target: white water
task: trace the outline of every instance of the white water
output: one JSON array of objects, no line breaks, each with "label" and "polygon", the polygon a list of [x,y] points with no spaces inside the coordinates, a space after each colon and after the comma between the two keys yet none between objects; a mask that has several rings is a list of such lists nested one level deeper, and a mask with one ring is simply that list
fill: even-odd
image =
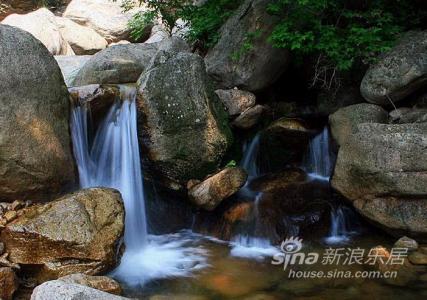
[{"label": "white water", "polygon": [[[257,159],[259,151],[260,136],[258,133],[251,141],[246,143],[243,148],[243,157],[239,165],[248,173],[248,178],[245,184],[239,192],[239,195],[247,198],[251,198],[254,202],[255,214],[255,230],[256,232],[259,221],[258,214],[258,205],[261,198],[261,194],[253,191],[249,188],[250,181],[260,176],[259,168],[257,164]],[[237,234],[230,243],[232,248],[230,254],[231,256],[259,260],[263,259],[265,257],[272,256],[277,252],[277,248],[271,245],[270,240],[260,237],[254,236],[255,232],[251,234]]]},{"label": "white water", "polygon": [[357,223],[354,216],[352,211],[348,208],[340,205],[331,211],[331,227],[328,235],[325,239],[325,243],[333,245],[334,244],[344,244],[350,241],[352,235],[357,234],[357,231],[353,229],[356,227],[354,223]]},{"label": "white water", "polygon": [[305,158],[304,163],[304,169],[308,174],[311,178],[324,181],[329,181],[332,171],[333,167],[333,163],[332,154],[330,150],[329,131],[327,125],[321,132],[317,135],[310,141],[308,151]]},{"label": "white water", "polygon": [[143,183],[137,135],[136,113],[136,89],[128,86],[121,86],[121,102],[117,101],[112,107],[98,129],[91,148],[89,144],[88,127],[88,107],[84,105],[75,107],[72,112],[71,119],[71,128],[74,152],[80,178],[80,186],[84,188],[101,186],[114,188],[120,191],[125,205],[126,214],[124,239],[126,248],[119,267],[112,272],[112,276],[131,285],[143,284],[151,279],[175,276],[187,276],[193,271],[206,266],[206,254],[203,249],[188,246],[189,236],[169,235],[158,236],[148,235],[147,228]]}]

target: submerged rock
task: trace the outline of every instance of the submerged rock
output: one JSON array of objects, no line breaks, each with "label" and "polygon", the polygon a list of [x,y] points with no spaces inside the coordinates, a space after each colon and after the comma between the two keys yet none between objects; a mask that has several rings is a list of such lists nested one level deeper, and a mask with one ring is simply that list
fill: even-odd
[{"label": "submerged rock", "polygon": [[124,209],[120,194],[113,189],[99,188],[92,188],[78,191],[46,204],[32,206],[26,209],[23,214],[7,226],[1,233],[0,238],[5,242],[6,250],[10,254],[9,258],[12,262],[28,266],[39,282],[64,276],[69,274],[83,272],[90,275],[95,275],[108,270],[115,266],[117,259],[118,247],[123,234],[124,224]]},{"label": "submerged rock", "polygon": [[131,298],[127,298],[107,293],[93,288],[78,284],[71,283],[67,283],[59,280],[52,280],[44,283],[36,287],[33,292],[31,296],[31,300],[62,300],[66,299],[73,300],[124,300]]},{"label": "submerged rock", "polygon": [[16,276],[14,271],[10,268],[6,267],[0,267],[0,299],[5,300],[12,300],[14,292],[18,289],[18,280]]},{"label": "submerged rock", "polygon": [[277,190],[285,188],[291,183],[300,182],[306,180],[307,176],[303,170],[299,169],[289,169],[276,173],[271,173],[263,175],[255,179],[250,182],[249,187],[253,190],[259,192],[268,192]]},{"label": "submerged rock", "polygon": [[[275,48],[268,42],[268,38],[272,32],[279,19],[267,13],[266,7],[273,1],[269,0],[246,0],[227,21],[220,30],[220,37],[218,42],[208,53],[205,59],[208,73],[217,83],[218,88],[228,89],[236,87],[250,91],[255,91],[260,90],[270,85],[284,72],[289,61],[289,55],[287,50]],[[251,49],[246,51],[242,49],[242,45],[250,39]],[[248,37],[249,33],[253,35],[253,39]]]},{"label": "submerged rock", "polygon": [[37,39],[42,42],[52,55],[73,55],[74,53],[71,47],[61,34],[55,19],[55,15],[46,8],[41,8],[36,11],[23,15],[14,14],[7,17],[0,23],[16,27],[17,27],[30,33]]},{"label": "submerged rock", "polygon": [[236,89],[224,90],[220,90],[215,90],[215,92],[226,107],[229,115],[233,117],[242,113],[246,110],[256,105],[256,96],[252,93],[245,91]]},{"label": "submerged rock", "polygon": [[90,55],[94,54],[99,51],[106,48],[108,44],[106,40],[100,35],[92,29],[78,24],[69,19],[61,17],[56,17],[55,20],[62,36],[70,45],[76,55]]},{"label": "submerged rock", "polygon": [[353,202],[354,207],[364,216],[385,229],[393,235],[406,235],[427,239],[427,163],[425,150],[427,146],[427,123],[395,125],[365,123],[358,125],[356,133],[352,133],[340,149],[332,181],[332,186]]},{"label": "submerged rock", "polygon": [[76,273],[59,278],[58,280],[68,283],[83,285],[92,288],[109,293],[119,295],[123,292],[118,282],[106,276],[92,276],[80,273]]},{"label": "submerged rock", "polygon": [[400,101],[418,89],[427,85],[427,31],[409,32],[404,35],[392,50],[381,57],[379,61],[370,68],[367,72],[361,83],[361,92],[364,98],[369,102],[381,105],[389,105],[393,102]]},{"label": "submerged rock", "polygon": [[48,200],[50,196],[58,194],[66,185],[74,182],[75,178],[74,164],[71,152],[69,129],[69,96],[59,68],[55,60],[43,45],[30,34],[20,29],[0,24],[0,147],[1,151],[0,176],[0,201],[12,201],[16,199]]},{"label": "submerged rock", "polygon": [[247,179],[247,174],[243,169],[235,167],[237,168],[227,168],[206,179],[202,182],[190,188],[188,192],[189,198],[194,204],[208,210],[213,210],[224,200],[237,192],[245,183]]},{"label": "submerged rock", "polygon": [[357,125],[364,123],[381,123],[385,124],[388,123],[388,113],[382,107],[372,104],[363,103],[361,104],[357,104],[345,107],[340,109],[333,114],[329,116],[329,122],[333,138],[337,141],[338,145],[341,145],[345,143],[351,134],[357,131]]},{"label": "submerged rock", "polygon": [[202,58],[198,55],[184,52],[179,53],[160,51],[153,60],[147,71],[143,73],[138,81],[138,125],[144,171],[148,178],[156,179],[164,185],[174,189],[180,189],[191,179],[201,179],[217,169],[230,143],[231,137],[231,132],[228,126],[228,119],[223,107],[210,85]]}]

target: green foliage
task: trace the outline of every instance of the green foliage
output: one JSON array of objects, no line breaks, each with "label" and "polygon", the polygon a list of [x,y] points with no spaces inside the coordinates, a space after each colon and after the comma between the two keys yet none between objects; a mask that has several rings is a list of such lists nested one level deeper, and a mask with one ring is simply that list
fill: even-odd
[{"label": "green foliage", "polygon": [[229,168],[236,167],[237,165],[236,161],[234,160],[232,160],[228,162],[225,167]]},{"label": "green foliage", "polygon": [[[129,24],[132,38],[136,40],[140,39],[144,33],[144,29],[149,25],[154,23],[156,19],[161,19],[167,31],[171,33],[179,18],[190,25],[190,29],[187,33],[186,39],[191,42],[195,42],[202,48],[208,48],[214,45],[217,41],[219,37],[219,30],[221,26],[225,21],[240,4],[243,0],[209,0],[201,6],[194,6],[190,0],[139,0],[139,5],[145,5],[149,10],[135,14]],[[135,5],[134,0],[124,0],[122,6],[125,11],[132,9]]]},{"label": "green foliage", "polygon": [[209,48],[216,44],[219,38],[219,29],[223,24],[233,13],[243,1],[241,0],[208,0],[203,5],[199,6],[187,5],[181,14],[181,18],[186,21],[191,25],[187,37],[188,40],[192,42],[196,42],[203,48]]},{"label": "green foliage", "polygon": [[275,47],[286,48],[292,50],[294,54],[302,56],[309,55],[319,55],[325,61],[332,64],[337,70],[349,70],[355,62],[371,63],[379,54],[390,49],[401,32],[419,23],[421,15],[417,16],[412,13],[414,9],[410,4],[410,0],[383,0],[361,1],[339,0],[277,0],[268,6],[268,11],[272,14],[280,17],[280,21],[271,35],[270,40]]}]

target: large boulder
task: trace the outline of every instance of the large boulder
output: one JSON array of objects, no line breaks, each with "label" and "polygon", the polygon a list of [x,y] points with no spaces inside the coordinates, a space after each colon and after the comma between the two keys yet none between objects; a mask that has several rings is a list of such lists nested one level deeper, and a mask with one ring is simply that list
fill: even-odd
[{"label": "large boulder", "polygon": [[58,280],[52,280],[44,283],[36,287],[33,291],[31,296],[31,300],[90,300],[128,300],[131,298],[127,298],[107,293],[93,288],[78,284],[72,283],[68,283]]},{"label": "large boulder", "polygon": [[61,70],[65,82],[67,86],[67,87],[71,87],[74,80],[81,68],[89,61],[92,56],[90,55],[83,55],[75,56],[77,55],[71,56],[61,55],[59,56],[55,56],[55,58]]},{"label": "large boulder", "polygon": [[55,15],[46,8],[41,8],[36,11],[24,15],[12,14],[5,18],[1,23],[7,25],[17,27],[30,33],[44,44],[52,55],[73,55],[74,53],[71,47],[61,34],[55,19]]},{"label": "large boulder", "polygon": [[217,169],[230,143],[231,135],[225,110],[212,88],[205,70],[205,65],[202,58],[196,54],[159,51],[148,70],[142,74],[138,82],[138,122],[143,164],[147,177],[156,178],[164,183],[170,188],[179,189],[190,179],[201,179]]},{"label": "large boulder", "polygon": [[[227,89],[237,87],[250,91],[256,91],[265,88],[274,82],[284,71],[289,60],[289,55],[287,50],[275,48],[267,41],[279,19],[267,13],[266,7],[273,1],[269,0],[246,0],[237,10],[233,16],[229,18],[220,31],[220,38],[218,42],[208,53],[205,59],[208,73],[217,83],[219,88]],[[248,40],[248,34],[252,33],[254,37],[250,39],[251,49],[242,51],[242,45]]]},{"label": "large boulder", "polygon": [[9,254],[9,260],[29,267],[39,282],[75,273],[84,273],[90,275],[95,275],[107,271],[116,265],[120,241],[123,235],[124,227],[124,208],[120,194],[117,190],[102,188],[92,188],[78,191],[46,204],[35,205],[28,208],[14,221],[8,224],[1,233],[0,238],[6,245],[6,250]]},{"label": "large boulder", "polygon": [[247,179],[247,173],[241,168],[226,168],[201,182],[191,187],[188,192],[190,201],[196,205],[206,210],[212,211],[224,200],[239,191],[240,189],[245,183]]},{"label": "large boulder", "polygon": [[90,28],[80,25],[74,22],[69,19],[61,17],[56,17],[56,22],[58,25],[60,32],[63,37],[69,44],[73,50],[76,55],[89,55],[94,54],[99,51],[106,48],[108,44],[106,40],[94,30]]},{"label": "large boulder", "polygon": [[398,236],[404,234],[411,237],[427,238],[427,161],[426,157],[427,137],[427,123],[393,125],[369,123],[357,125],[357,131],[350,135],[340,148],[332,182],[332,186],[353,202],[354,207],[364,216],[383,227],[392,234]]},{"label": "large boulder", "polygon": [[159,43],[145,44],[123,44],[110,47],[94,55],[84,66],[79,72],[73,82],[73,86],[79,86],[91,84],[116,83],[135,83],[141,74],[148,66],[151,60],[159,49],[165,50],[184,51],[188,51],[188,45],[180,39],[174,38],[170,38]]},{"label": "large boulder", "polygon": [[132,17],[136,13],[135,9],[125,12],[122,6],[123,0],[112,1],[108,0],[72,0],[64,12],[63,17],[69,18],[75,22],[87,27],[92,28],[108,41],[110,43],[128,39],[130,31],[128,24]]},{"label": "large boulder", "polygon": [[367,72],[361,83],[361,92],[364,98],[369,102],[381,105],[389,105],[393,102],[401,100],[415,91],[420,88],[427,85],[427,31],[409,32],[403,36],[396,46],[382,57]]},{"label": "large boulder", "polygon": [[348,137],[357,130],[357,126],[362,123],[388,123],[388,113],[382,107],[372,104],[362,103],[348,106],[340,109],[331,115],[329,117],[329,122],[333,138],[337,141],[338,145],[344,144]]},{"label": "large boulder", "polygon": [[55,60],[41,43],[28,33],[19,29],[4,25],[0,25],[0,172],[0,201],[14,200],[18,198],[23,199],[46,200],[46,196],[56,194],[68,184],[75,182],[75,172],[70,143],[69,128],[69,96],[59,68]]}]

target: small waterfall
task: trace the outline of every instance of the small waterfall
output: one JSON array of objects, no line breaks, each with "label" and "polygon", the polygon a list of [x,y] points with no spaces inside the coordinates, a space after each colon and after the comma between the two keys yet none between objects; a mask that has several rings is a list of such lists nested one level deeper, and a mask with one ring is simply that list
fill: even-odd
[{"label": "small waterfall", "polygon": [[259,168],[257,164],[257,160],[259,148],[260,138],[260,134],[258,134],[250,141],[246,142],[243,148],[243,157],[240,163],[240,166],[247,172],[248,176],[248,181],[259,176]]},{"label": "small waterfall", "polygon": [[312,178],[325,181],[329,181],[333,168],[333,158],[332,154],[330,150],[329,131],[327,126],[325,126],[321,133],[317,135],[310,141],[308,151],[305,157],[304,162],[304,169],[308,174]]},{"label": "small waterfall", "polygon": [[152,279],[179,276],[188,276],[192,271],[197,270],[206,266],[206,251],[198,247],[188,246],[192,238],[187,233],[183,236],[179,234],[156,236],[147,234],[144,192],[137,133],[136,88],[128,86],[120,85],[120,101],[116,101],[99,127],[90,146],[88,116],[90,111],[87,104],[76,106],[73,110],[71,116],[71,127],[74,155],[77,163],[80,179],[80,186],[84,188],[100,186],[114,188],[120,191],[125,205],[126,214],[124,238],[126,249],[120,264],[111,274],[115,278],[130,285],[141,285]]},{"label": "small waterfall", "polygon": [[252,191],[249,187],[250,181],[260,176],[260,174],[257,162],[260,139],[260,134],[257,134],[251,141],[246,143],[243,148],[243,157],[239,165],[248,173],[248,178],[246,183],[239,192],[240,195],[246,198],[252,199],[254,202],[254,227],[248,232],[238,234],[232,239],[231,244],[232,245],[231,256],[257,259],[262,259],[266,256],[271,256],[278,252],[276,248],[272,246],[269,240],[265,238],[257,236],[256,234],[259,228],[259,218],[258,207],[262,194],[257,192]]},{"label": "small waterfall", "polygon": [[81,188],[85,188],[101,186],[114,188],[120,191],[124,201],[126,213],[125,232],[125,244],[129,250],[142,248],[147,243],[147,231],[143,185],[137,136],[136,113],[136,106],[135,102],[136,90],[128,86],[121,86],[121,97],[123,103],[117,102],[113,105],[97,131],[91,149],[89,149],[89,138],[87,132],[88,124],[87,120],[88,114],[88,105],[78,106],[72,111],[72,135],[74,150],[79,172]]},{"label": "small waterfall", "polygon": [[357,234],[357,230],[359,225],[357,218],[354,213],[350,208],[340,205],[331,210],[331,225],[328,236],[324,239],[327,244],[342,244],[347,242],[350,240],[351,236]]}]

